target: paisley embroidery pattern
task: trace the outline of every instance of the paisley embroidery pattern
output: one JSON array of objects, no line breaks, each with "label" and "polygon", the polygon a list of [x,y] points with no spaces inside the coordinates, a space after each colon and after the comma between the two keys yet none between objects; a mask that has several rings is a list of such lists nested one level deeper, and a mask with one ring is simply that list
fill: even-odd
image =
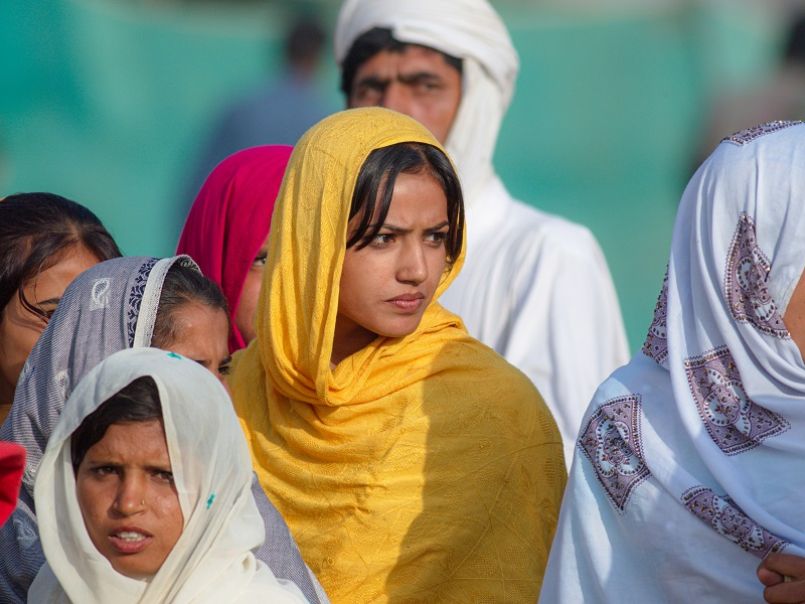
[{"label": "paisley embroidery pattern", "polygon": [[136,277],[127,302],[126,313],[128,343],[129,347],[133,347],[135,336],[137,323],[146,284],[152,269],[159,260],[156,258],[151,258],[141,266]]},{"label": "paisley embroidery pattern", "polygon": [[754,222],[745,214],[742,214],[729,251],[727,266],[725,273],[725,294],[732,315],[739,322],[750,323],[763,332],[776,337],[785,338],[790,337],[767,286],[771,266],[767,258],[758,246]]},{"label": "paisley embroidery pattern", "polygon": [[682,501],[688,510],[720,534],[739,546],[746,551],[762,559],[770,553],[780,551],[788,544],[784,541],[775,536],[749,518],[743,511],[728,498],[717,495],[711,489],[702,486],[689,489],[682,496]]},{"label": "paisley embroidery pattern", "polygon": [[703,355],[686,360],[685,365],[689,386],[700,415],[711,438],[726,455],[735,455],[756,447],[765,439],[779,434],[791,428],[789,422],[781,416],[753,402],[744,390],[738,369],[730,352],[725,346]]},{"label": "paisley embroidery pattern", "polygon": [[803,123],[801,120],[776,120],[742,130],[722,139],[722,142],[729,142],[741,146],[751,142],[763,136],[783,129],[792,126]]},{"label": "paisley embroidery pattern", "polygon": [[640,424],[641,404],[639,395],[628,395],[607,401],[596,411],[579,437],[577,445],[581,451],[591,462],[598,478],[612,503],[619,511],[623,511],[633,490],[651,474],[643,460],[642,443],[640,435]]},{"label": "paisley embroidery pattern", "polygon": [[645,355],[651,358],[660,365],[664,365],[668,353],[667,342],[667,327],[666,327],[667,315],[668,269],[666,268],[662,286],[657,302],[655,306],[653,319],[648,331],[642,350]]}]

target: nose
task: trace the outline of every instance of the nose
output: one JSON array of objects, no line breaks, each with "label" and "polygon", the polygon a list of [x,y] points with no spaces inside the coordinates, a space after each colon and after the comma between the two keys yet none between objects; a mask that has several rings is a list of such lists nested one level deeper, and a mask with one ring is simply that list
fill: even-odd
[{"label": "nose", "polygon": [[402,246],[398,264],[397,277],[398,281],[416,286],[426,280],[428,273],[425,250],[422,244],[418,242],[408,241],[406,245]]},{"label": "nose", "polygon": [[410,96],[403,85],[396,81],[391,81],[385,89],[381,101],[380,106],[405,114],[410,114]]},{"label": "nose", "polygon": [[120,481],[115,502],[115,507],[120,514],[126,516],[130,516],[138,513],[144,510],[146,506],[147,491],[146,482],[143,477],[136,474],[126,474]]}]

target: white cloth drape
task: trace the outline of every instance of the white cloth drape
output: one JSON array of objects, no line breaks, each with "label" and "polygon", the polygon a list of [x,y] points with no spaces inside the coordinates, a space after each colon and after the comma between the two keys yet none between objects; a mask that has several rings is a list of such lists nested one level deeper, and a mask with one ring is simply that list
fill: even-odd
[{"label": "white cloth drape", "polygon": [[[173,353],[148,348],[122,350],[102,362],[80,381],[67,402],[40,464],[35,489],[40,535],[47,562],[30,588],[28,602],[74,602],[84,604],[157,602],[172,603],[299,603],[307,601],[294,584],[278,579],[250,553],[264,539],[264,526],[251,493],[252,466],[244,438],[225,388],[207,371],[198,364]],[[152,377],[158,386],[169,453],[184,522],[182,535],[156,575],[147,581],[134,580],[117,573],[92,544],[77,500],[71,458],[70,437],[84,419],[111,396],[142,375]]]},{"label": "white cloth drape", "polygon": [[463,59],[462,100],[445,145],[459,168],[467,209],[467,253],[463,271],[439,301],[462,318],[471,334],[490,346],[529,376],[551,409],[564,440],[567,464],[572,460],[573,446],[583,413],[596,388],[611,371],[628,360],[628,349],[616,294],[603,254],[591,233],[583,227],[539,211],[512,198],[495,174],[492,159],[500,125],[513,95],[519,60],[503,21],[486,0],[347,0],[340,11],[335,37],[335,57],[341,64],[356,38],[374,27],[388,27],[399,41],[427,46]]},{"label": "white cloth drape", "polygon": [[805,125],[776,121],[727,138],[695,174],[684,193],[675,227],[667,276],[644,349],[600,387],[585,418],[542,591],[541,600],[546,603],[605,602],[761,602],[763,589],[754,572],[760,560],[773,550],[805,555],[805,405],[805,364],[782,319],[805,263]]}]

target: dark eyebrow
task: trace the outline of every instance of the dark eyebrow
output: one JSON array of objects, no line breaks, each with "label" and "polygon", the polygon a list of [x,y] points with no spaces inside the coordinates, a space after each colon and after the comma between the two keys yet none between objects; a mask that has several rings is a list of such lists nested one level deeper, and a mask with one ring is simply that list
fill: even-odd
[{"label": "dark eyebrow", "polygon": [[442,78],[438,75],[434,73],[425,71],[421,71],[417,72],[401,74],[397,76],[397,80],[405,84],[416,84],[430,82],[441,82]]},{"label": "dark eyebrow", "polygon": [[407,229],[387,223],[381,225],[375,224],[369,226],[368,232],[374,232],[375,230],[386,229],[399,234],[403,234],[411,232],[411,229]]},{"label": "dark eyebrow", "polygon": [[167,468],[163,466],[149,465],[144,468],[148,471],[167,472],[172,474],[173,472],[172,466],[169,460]]},{"label": "dark eyebrow", "polygon": [[356,81],[355,89],[366,87],[377,90],[381,90],[387,87],[390,82],[390,78],[381,78],[375,75],[368,75]]},{"label": "dark eyebrow", "polygon": [[52,304],[59,305],[57,304],[61,301],[61,297],[55,297],[53,298],[48,299],[38,302],[37,304],[41,305]]},{"label": "dark eyebrow", "polygon": [[[408,229],[387,223],[380,225],[375,224],[369,226],[368,231],[372,232],[375,230],[386,229],[399,234],[411,233],[412,229]],[[424,230],[428,231],[437,231],[449,225],[449,221],[443,221],[443,222]]]}]

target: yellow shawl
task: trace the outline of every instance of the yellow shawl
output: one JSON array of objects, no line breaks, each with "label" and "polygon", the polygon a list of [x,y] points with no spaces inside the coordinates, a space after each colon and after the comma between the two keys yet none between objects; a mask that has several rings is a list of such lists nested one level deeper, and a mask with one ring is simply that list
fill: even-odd
[{"label": "yellow shawl", "polygon": [[[408,140],[440,146],[422,126],[401,114],[378,108],[345,111],[325,119],[307,133],[295,149],[278,198],[270,234],[268,263],[257,316],[257,338],[239,357],[229,383],[262,486],[287,521],[305,559],[333,602],[536,602],[565,482],[561,440],[551,414],[528,379],[495,352],[468,336],[459,318],[432,302],[415,333],[400,339],[379,338],[331,370],[330,362],[350,204],[359,169],[372,150]],[[460,258],[441,281],[437,297],[460,271]]]}]

